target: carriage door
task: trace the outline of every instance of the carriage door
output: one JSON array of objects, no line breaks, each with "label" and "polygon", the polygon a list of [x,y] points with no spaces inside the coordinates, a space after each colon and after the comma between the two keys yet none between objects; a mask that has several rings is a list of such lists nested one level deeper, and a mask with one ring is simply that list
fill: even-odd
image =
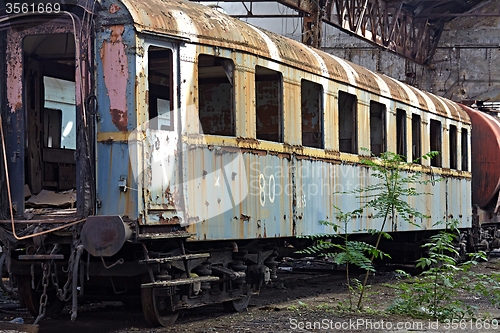
[{"label": "carriage door", "polygon": [[174,57],[177,53],[177,49],[154,46],[150,45],[147,49],[147,64],[148,86],[147,96],[149,113],[149,119],[146,131],[146,139],[144,143],[144,168],[143,177],[145,198],[144,196],[145,209],[147,210],[146,224],[178,224],[178,209],[180,202],[181,194],[180,169],[180,156],[178,146],[178,115],[174,106],[176,98],[174,84],[177,80],[174,69]]},{"label": "carriage door", "polygon": [[76,144],[75,43],[72,33],[65,33],[69,30],[63,27],[57,28],[59,32],[39,34],[36,28],[16,31],[12,29],[7,39],[6,71],[7,75],[7,91],[10,109],[6,117],[7,129],[7,148],[13,204],[18,215],[23,215],[25,207],[62,209],[75,206],[76,170],[75,154]]},{"label": "carriage door", "polygon": [[26,183],[29,187],[33,195],[39,195],[43,191],[44,196],[27,203],[34,205],[41,201],[41,205],[50,207],[71,206],[76,199],[76,193],[67,194],[67,204],[62,203],[63,197],[62,191],[75,190],[76,186],[76,165],[75,160],[76,138],[75,69],[75,48],[72,34],[55,34],[51,35],[33,35],[25,37],[23,43],[25,72],[24,70],[26,119],[26,142],[25,155]]}]

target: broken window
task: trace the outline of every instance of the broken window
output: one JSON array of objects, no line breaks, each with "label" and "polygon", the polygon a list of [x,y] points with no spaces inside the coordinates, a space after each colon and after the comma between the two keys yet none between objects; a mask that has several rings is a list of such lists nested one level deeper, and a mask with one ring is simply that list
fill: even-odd
[{"label": "broken window", "polygon": [[172,50],[150,46],[148,53],[148,72],[149,94],[149,128],[153,130],[174,130],[173,110],[172,89],[173,85],[172,78]]},{"label": "broken window", "polygon": [[462,127],[461,136],[461,148],[462,158],[461,160],[462,164],[461,169],[464,171],[468,171],[468,133],[467,129],[463,128]]},{"label": "broken window", "polygon": [[232,60],[224,58],[207,55],[200,55],[198,58],[198,94],[199,118],[203,133],[207,134],[229,136],[235,136],[235,109],[234,86],[234,65]]},{"label": "broken window", "polygon": [[255,86],[256,108],[256,137],[259,139],[279,142],[283,142],[283,102],[282,74],[278,72],[260,66],[256,66],[255,73]]},{"label": "broken window", "polygon": [[456,126],[452,125],[450,125],[449,132],[449,144],[450,164],[450,169],[457,169],[457,142],[457,130]]},{"label": "broken window", "polygon": [[357,97],[354,95],[339,91],[338,99],[339,121],[339,150],[342,152],[357,154]]},{"label": "broken window", "polygon": [[442,151],[441,147],[442,143],[441,132],[441,122],[434,120],[430,120],[430,151],[437,151],[438,155],[431,158],[431,166],[442,167]]},{"label": "broken window", "polygon": [[397,109],[396,112],[396,152],[398,155],[406,157],[407,155],[407,146],[406,139],[407,141],[406,120],[406,111],[402,109]]},{"label": "broken window", "polygon": [[302,145],[305,146],[319,148],[323,148],[323,105],[322,101],[323,97],[323,89],[321,85],[307,80],[302,80],[301,85],[301,97],[302,131]]},{"label": "broken window", "polygon": [[386,151],[385,117],[386,111],[386,106],[383,104],[374,101],[370,101],[370,149],[372,154],[376,156],[380,156],[380,154]]},{"label": "broken window", "polygon": [[421,163],[422,150],[421,147],[421,119],[420,115],[414,114],[412,116],[412,161],[415,163]]}]

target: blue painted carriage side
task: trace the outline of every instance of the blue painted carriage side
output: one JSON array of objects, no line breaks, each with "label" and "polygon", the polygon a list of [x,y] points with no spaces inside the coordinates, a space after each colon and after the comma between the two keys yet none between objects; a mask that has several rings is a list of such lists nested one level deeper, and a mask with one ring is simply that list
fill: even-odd
[{"label": "blue painted carriage side", "polygon": [[[97,215],[118,215],[132,219],[138,219],[137,200],[138,196],[137,185],[132,174],[128,149],[128,144],[125,142],[114,142],[107,144],[98,144],[97,155],[98,164],[97,171],[97,197],[99,201]],[[127,187],[125,193],[120,186],[125,179]]]},{"label": "blue painted carriage side", "polygon": [[[196,181],[189,182],[185,188],[186,211],[192,223],[188,226],[188,230],[196,234],[196,239],[214,240],[219,239],[244,239],[291,236],[295,234],[292,204],[294,195],[290,160],[273,155],[260,155],[247,152],[236,157],[239,153],[218,154],[206,148],[197,148],[189,153],[189,161],[191,165],[188,172],[188,178]],[[239,158],[238,166],[226,167]]]},{"label": "blue painted carriage side", "polygon": [[[358,187],[364,187],[376,184],[379,180],[373,176],[373,171],[365,166],[350,164],[336,164],[331,162],[283,157],[268,155],[261,156],[251,153],[244,153],[243,157],[248,170],[247,179],[249,187],[248,196],[239,204],[226,211],[221,210],[220,214],[190,225],[189,230],[195,233],[197,239],[207,240],[272,237],[283,237],[335,232],[332,227],[322,225],[319,221],[328,221],[338,224],[337,211],[334,206],[340,207],[345,213],[361,207],[361,199],[355,194],[340,193],[350,191]],[[417,211],[430,216],[430,218],[413,218],[414,225],[397,216],[387,221],[384,230],[388,232],[395,231],[411,231],[441,229],[444,225],[433,225],[439,221],[454,218],[459,220],[459,227],[467,228],[470,224],[470,180],[463,178],[448,178],[425,185],[417,185],[415,189],[423,195],[406,198]],[[206,182],[200,181],[195,188],[189,188],[186,197],[191,206],[188,210],[191,215],[195,212],[202,215],[203,211],[193,207],[202,207],[205,212],[222,197],[213,190],[213,179],[207,176]],[[365,232],[370,229],[381,229],[383,218],[374,219],[375,210],[367,209],[358,217],[349,222],[347,232]],[[208,150],[192,160],[202,169],[210,165],[218,168],[225,163]],[[424,181],[434,179],[430,174],[422,173],[420,179]],[[235,182],[232,186],[232,191],[244,184]],[[407,177],[408,173],[401,170],[401,177]],[[452,192],[455,198],[450,198]]]},{"label": "blue painted carriage side", "polygon": [[[98,132],[123,132],[130,131],[136,128],[137,124],[135,92],[136,78],[136,49],[135,45],[136,41],[136,36],[133,27],[128,25],[117,25],[115,26],[106,26],[97,34],[95,45],[96,50],[95,54],[96,68],[96,90],[98,94],[98,103],[99,121],[97,125]],[[115,114],[113,110],[117,110],[121,114]]]},{"label": "blue painted carriage side", "polygon": [[[135,89],[136,82],[135,75],[135,34],[133,27],[117,25],[115,26],[106,26],[97,34],[95,46],[96,52],[96,85],[98,108],[97,139],[96,148],[96,175],[98,207],[98,214],[127,216],[132,219],[137,219],[139,215],[138,208],[138,188],[132,172],[131,163],[138,163],[129,159],[129,153],[127,133],[133,130],[137,125]],[[125,193],[120,188],[120,180],[124,180],[129,188]]]}]

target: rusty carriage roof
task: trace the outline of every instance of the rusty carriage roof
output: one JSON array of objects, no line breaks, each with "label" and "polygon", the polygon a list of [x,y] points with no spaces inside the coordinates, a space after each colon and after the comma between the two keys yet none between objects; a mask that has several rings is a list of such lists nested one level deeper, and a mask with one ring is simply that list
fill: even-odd
[{"label": "rusty carriage roof", "polygon": [[[319,50],[307,46],[299,42],[265,30],[258,28],[206,6],[183,0],[172,1],[166,0],[121,0],[128,11],[138,32],[147,32],[184,38],[196,43],[211,45],[238,50],[270,59],[335,80],[349,84],[382,96],[394,99],[415,107],[428,110],[439,115],[459,121],[470,123],[469,117],[456,103],[438,96],[420,90],[383,75],[379,75],[360,66]],[[112,15],[118,8],[114,2],[103,0],[103,7]]]}]

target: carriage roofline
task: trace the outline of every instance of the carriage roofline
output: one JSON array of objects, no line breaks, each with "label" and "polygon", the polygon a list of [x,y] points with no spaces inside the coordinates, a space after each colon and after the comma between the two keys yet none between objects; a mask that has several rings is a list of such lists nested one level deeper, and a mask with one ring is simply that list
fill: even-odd
[{"label": "carriage roofline", "polygon": [[[458,104],[447,99],[420,90],[384,75],[380,75],[328,53],[307,46],[299,42],[265,30],[258,28],[206,6],[188,1],[149,0],[145,1],[129,0],[121,0],[128,13],[127,17],[131,18],[137,32],[160,34],[190,41],[195,43],[233,49],[273,60],[323,77],[342,82],[390,99],[396,100],[414,107],[426,110],[444,117],[470,124],[469,117]],[[101,4],[106,13],[104,24],[116,21],[112,18],[121,16],[125,13],[119,13],[122,8],[113,1],[104,0]]]}]

